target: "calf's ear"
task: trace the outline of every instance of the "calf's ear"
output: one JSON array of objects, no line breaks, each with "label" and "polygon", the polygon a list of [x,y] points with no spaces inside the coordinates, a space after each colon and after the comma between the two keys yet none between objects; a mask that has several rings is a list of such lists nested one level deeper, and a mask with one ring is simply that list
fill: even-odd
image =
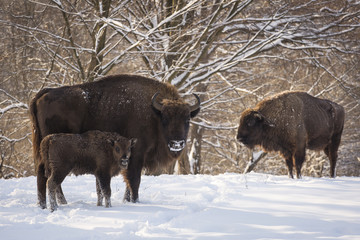
[{"label": "calf's ear", "polygon": [[112,146],[114,146],[114,142],[115,144],[114,140],[110,139],[107,139],[107,143],[108,143]]},{"label": "calf's ear", "polygon": [[129,141],[131,141],[131,147],[134,147],[138,140],[135,138],[133,138]]}]

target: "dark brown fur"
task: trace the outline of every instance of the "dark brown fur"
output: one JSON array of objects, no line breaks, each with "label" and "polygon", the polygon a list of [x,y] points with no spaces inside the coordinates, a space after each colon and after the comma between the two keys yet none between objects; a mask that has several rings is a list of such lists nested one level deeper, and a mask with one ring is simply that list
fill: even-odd
[{"label": "dark brown fur", "polygon": [[[96,188],[98,196],[98,206],[102,205],[103,199],[105,196],[105,206],[110,208],[111,204],[110,199],[111,194],[110,183],[111,177],[118,175],[120,172],[125,176],[131,154],[131,149],[137,141],[125,138],[116,133],[104,132],[95,130],[80,134],[54,134],[46,136],[42,141],[40,147],[40,164],[45,168],[45,177],[48,178],[47,183],[49,195],[49,199],[51,211],[57,210],[57,203],[55,197],[57,189],[65,178],[70,172],[76,175],[89,174],[94,174],[96,177]],[[39,203],[42,208],[46,208],[46,197],[42,195],[40,190],[38,194]]]},{"label": "dark brown fur", "polygon": [[305,160],[305,149],[318,150],[324,150],[330,161],[330,176],[335,177],[335,170],[337,158],[337,153],[340,142],[343,129],[345,115],[343,107],[331,101],[317,98],[310,95],[304,92],[285,92],[264,100],[258,103],[255,108],[247,109],[241,114],[237,137],[238,140],[250,148],[252,148],[257,145],[262,147],[265,151],[278,151],[282,154],[286,161],[290,177],[294,177],[292,171],[295,163],[297,177],[301,178],[301,169],[302,165]]},{"label": "dark brown fur", "polygon": [[[44,169],[38,164],[39,154],[39,145],[42,138],[53,133],[82,133],[89,130],[99,130],[103,131],[116,132],[125,137],[138,139],[125,179],[127,187],[124,197],[125,200],[134,202],[138,200],[138,192],[143,166],[151,171],[161,167],[165,167],[175,161],[180,155],[186,141],[189,127],[189,119],[197,114],[200,108],[200,103],[192,106],[182,100],[174,86],[151,79],[139,76],[126,75],[108,76],[95,82],[72,86],[50,89],[45,89],[39,92],[30,103],[30,111],[33,128],[33,148],[35,164],[38,173],[38,187],[42,192],[46,190],[45,186]],[[60,186],[58,195],[61,196],[61,188]],[[154,101],[151,99],[158,92]]]}]

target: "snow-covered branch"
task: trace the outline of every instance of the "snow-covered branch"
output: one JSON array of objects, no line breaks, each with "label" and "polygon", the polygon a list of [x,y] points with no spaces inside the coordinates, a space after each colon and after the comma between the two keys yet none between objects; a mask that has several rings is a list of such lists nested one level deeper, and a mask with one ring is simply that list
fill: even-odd
[{"label": "snow-covered branch", "polygon": [[[11,110],[19,108],[28,109],[28,105],[20,101],[15,97],[10,94],[6,91],[2,89],[0,89],[0,93],[2,93],[10,99],[8,99],[1,102],[0,103],[0,117],[4,115],[7,112]],[[3,108],[2,105],[5,105]]]}]

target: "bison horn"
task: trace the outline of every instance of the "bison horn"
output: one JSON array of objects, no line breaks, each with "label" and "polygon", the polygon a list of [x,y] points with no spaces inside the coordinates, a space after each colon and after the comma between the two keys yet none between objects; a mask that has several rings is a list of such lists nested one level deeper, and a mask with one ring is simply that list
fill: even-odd
[{"label": "bison horn", "polygon": [[159,92],[156,92],[153,96],[151,102],[152,102],[152,106],[157,110],[161,112],[162,108],[162,104],[159,103],[156,99],[159,94]]},{"label": "bison horn", "polygon": [[197,94],[193,93],[193,94],[197,100],[197,103],[190,107],[190,110],[191,114],[195,116],[198,112],[200,109],[200,102],[201,104],[200,98]]}]

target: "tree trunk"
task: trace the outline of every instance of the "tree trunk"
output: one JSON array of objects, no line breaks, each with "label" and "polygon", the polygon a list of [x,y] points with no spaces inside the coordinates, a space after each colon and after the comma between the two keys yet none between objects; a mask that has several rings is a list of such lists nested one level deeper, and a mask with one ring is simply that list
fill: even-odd
[{"label": "tree trunk", "polygon": [[195,125],[197,126],[193,126],[191,133],[191,140],[192,144],[191,149],[189,155],[189,159],[191,171],[192,174],[197,174],[201,173],[201,166],[202,162],[201,158],[202,140],[204,130],[201,126]]},{"label": "tree trunk", "polygon": [[[98,22],[95,26],[91,36],[93,43],[93,49],[96,51],[92,53],[91,60],[88,66],[87,73],[87,77],[86,82],[92,82],[97,76],[101,75],[102,71],[101,65],[103,62],[103,53],[100,52],[105,48],[106,36],[106,27],[103,22]],[[103,0],[100,6],[99,1],[95,1],[95,7],[99,17],[102,18],[106,18],[109,16],[109,12],[111,3],[111,0]]]}]

